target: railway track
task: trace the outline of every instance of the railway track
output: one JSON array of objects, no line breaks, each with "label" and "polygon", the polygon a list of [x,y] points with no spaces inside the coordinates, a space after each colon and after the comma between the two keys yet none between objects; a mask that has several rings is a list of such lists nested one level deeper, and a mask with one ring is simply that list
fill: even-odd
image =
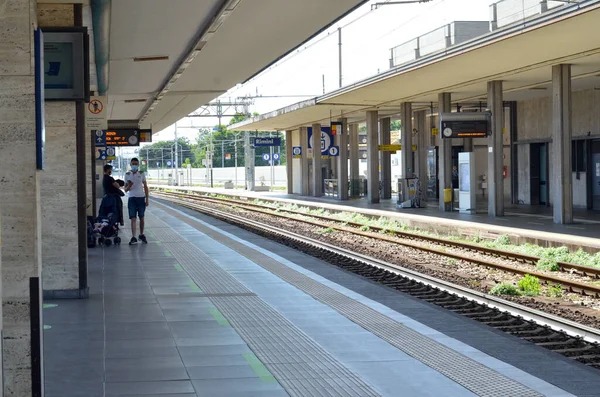
[{"label": "railway track", "polygon": [[370,257],[322,242],[291,232],[212,208],[193,201],[183,201],[173,196],[163,195],[165,200],[224,221],[308,254],[404,293],[436,305],[557,353],[596,369],[600,369],[600,331],[596,329],[506,300],[478,292],[467,288]]},{"label": "railway track", "polygon": [[[331,223],[343,223],[323,216],[306,214],[298,211],[290,210],[250,203],[243,203],[233,200],[217,198],[211,198],[180,193],[160,192],[162,196],[184,201],[207,202],[235,207],[285,219],[290,219],[317,227],[326,227],[364,237],[396,244],[459,260],[470,262],[478,265],[497,269],[520,275],[530,274],[547,283],[561,286],[565,291],[585,295],[600,297],[600,286],[576,281],[535,271],[535,268],[525,269],[499,263],[491,260],[470,256],[469,252],[478,252],[493,257],[505,258],[523,263],[536,264],[540,258],[532,256],[484,247],[473,244],[454,241],[402,231],[392,231],[378,227],[369,226],[371,230],[393,234],[393,236],[364,232],[356,229],[366,225],[354,222],[342,222],[354,227],[335,225]],[[600,269],[563,262],[558,262],[562,272],[576,272],[582,275],[600,278]],[[419,244],[415,240],[419,240],[445,247],[457,248],[467,252],[463,253],[448,252],[439,248]],[[287,213],[318,219],[327,223],[292,217],[282,214]],[[392,237],[401,237],[401,241]]]}]

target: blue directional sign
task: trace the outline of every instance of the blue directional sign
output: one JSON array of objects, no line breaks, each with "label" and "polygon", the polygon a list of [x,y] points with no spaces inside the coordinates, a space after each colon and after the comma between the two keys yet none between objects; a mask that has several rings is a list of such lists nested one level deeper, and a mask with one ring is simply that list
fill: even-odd
[{"label": "blue directional sign", "polygon": [[278,161],[280,158],[280,154],[278,153],[274,153],[273,155],[273,159],[274,161]]},{"label": "blue directional sign", "polygon": [[331,146],[328,152],[329,156],[335,157],[339,156],[339,146]]},{"label": "blue directional sign", "polygon": [[107,156],[106,151],[105,149],[97,149],[97,155],[96,160],[106,160]]},{"label": "blue directional sign", "polygon": [[98,147],[102,147],[106,146],[106,134],[104,130],[96,130],[95,133],[95,145]]},{"label": "blue directional sign", "polygon": [[[321,154],[325,156],[329,155],[329,149],[333,146],[334,140],[333,136],[331,134],[331,127],[321,127],[321,144],[320,142],[321,150]],[[313,134],[311,126],[308,129],[308,149],[312,149],[313,145],[312,144],[312,136]]]},{"label": "blue directional sign", "polygon": [[293,158],[301,158],[302,154],[302,147],[298,146],[294,146],[293,148],[292,146],[292,152]]},{"label": "blue directional sign", "polygon": [[265,161],[269,161],[270,159],[270,155],[267,153],[266,153],[262,155],[262,159]]},{"label": "blue directional sign", "polygon": [[281,144],[281,138],[260,138],[256,137],[258,138],[254,138],[254,146],[257,147],[263,147],[280,146]]},{"label": "blue directional sign", "polygon": [[169,166],[169,168],[172,164],[172,162],[171,161],[167,161],[167,166]]}]

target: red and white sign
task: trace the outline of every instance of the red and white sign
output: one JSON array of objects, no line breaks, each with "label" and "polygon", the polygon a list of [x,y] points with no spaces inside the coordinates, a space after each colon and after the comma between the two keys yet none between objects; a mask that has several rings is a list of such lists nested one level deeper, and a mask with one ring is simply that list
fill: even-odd
[{"label": "red and white sign", "polygon": [[94,97],[90,97],[90,101],[87,105],[86,112],[86,128],[88,131],[93,130],[106,130],[107,128],[106,96],[96,96]]}]

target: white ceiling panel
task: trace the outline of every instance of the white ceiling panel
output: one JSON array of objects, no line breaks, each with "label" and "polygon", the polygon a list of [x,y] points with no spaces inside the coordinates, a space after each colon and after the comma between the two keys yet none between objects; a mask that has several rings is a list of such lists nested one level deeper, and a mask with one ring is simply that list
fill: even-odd
[{"label": "white ceiling panel", "polygon": [[153,116],[157,119],[151,123],[147,121],[141,123],[141,128],[152,128],[154,133],[158,132],[168,127],[181,118],[179,114],[187,115],[198,109],[199,107],[198,103],[202,104],[206,104],[216,97],[224,93],[224,91],[220,93],[209,93],[189,95],[166,95],[167,100],[160,103],[153,112]]},{"label": "white ceiling panel", "polygon": [[[144,124],[151,124],[157,132],[162,125],[168,126],[218,96],[204,94],[211,91],[225,91],[255,75],[273,62],[311,37],[321,29],[334,21],[349,10],[364,2],[364,0],[313,0],[293,1],[271,0],[241,0],[233,12],[224,22],[198,54],[192,63],[168,92],[201,92],[203,95],[192,95],[180,109],[176,106],[165,113],[164,104],[160,103],[144,121]],[[206,97],[207,101],[192,102]]]},{"label": "white ceiling panel", "polygon": [[[365,0],[241,0],[208,41],[202,50],[167,94],[163,96],[144,121],[144,126],[152,125],[155,132],[166,127],[217,97],[222,93],[253,76],[353,8],[365,2]],[[209,24],[226,0],[116,0],[112,3],[111,14],[109,88],[109,101],[112,105],[111,119],[140,119],[145,108],[138,103],[126,104],[119,99],[121,95],[148,94],[156,97],[163,85],[187,54],[190,47]],[[135,57],[165,57],[169,59],[144,62],[132,62]],[[176,91],[185,92],[182,96],[173,95]]]}]

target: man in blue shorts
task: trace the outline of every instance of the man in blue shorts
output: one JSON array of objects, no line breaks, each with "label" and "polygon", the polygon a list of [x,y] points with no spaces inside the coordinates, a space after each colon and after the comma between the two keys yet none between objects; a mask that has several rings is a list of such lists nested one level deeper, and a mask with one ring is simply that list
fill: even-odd
[{"label": "man in blue shorts", "polygon": [[147,244],[147,240],[144,234],[144,216],[146,207],[149,205],[149,190],[146,181],[146,177],[144,173],[139,170],[139,161],[137,158],[133,158],[130,163],[131,167],[131,171],[126,173],[125,180],[125,191],[129,193],[128,205],[129,217],[131,220],[131,225],[132,237],[128,245],[136,245],[138,241],[135,236],[136,234],[136,226],[137,216],[140,220],[140,232],[139,239],[142,243]]}]

